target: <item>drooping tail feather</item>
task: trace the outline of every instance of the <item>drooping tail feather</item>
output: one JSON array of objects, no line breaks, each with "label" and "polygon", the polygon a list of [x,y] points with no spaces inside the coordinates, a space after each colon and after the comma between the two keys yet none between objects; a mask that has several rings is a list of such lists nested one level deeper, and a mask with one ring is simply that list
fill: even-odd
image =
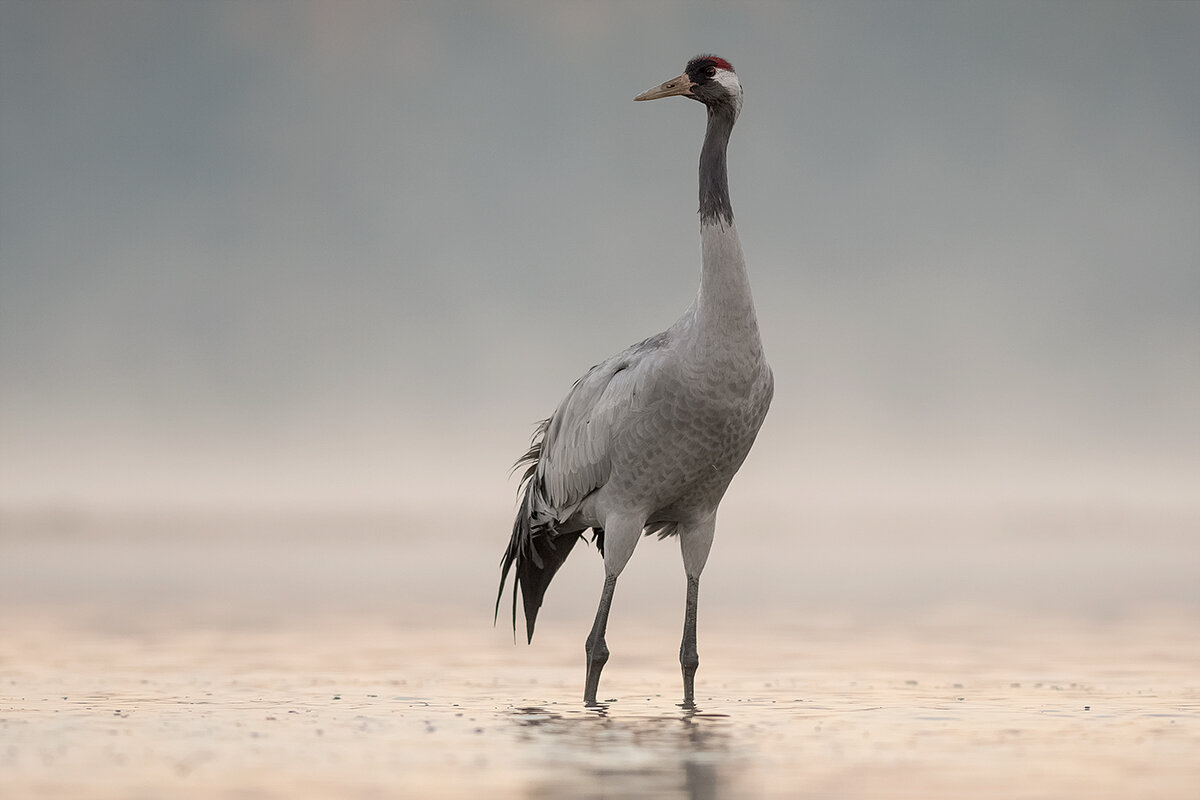
[{"label": "drooping tail feather", "polygon": [[554,526],[554,520],[546,516],[538,501],[540,494],[536,473],[542,449],[542,441],[549,419],[537,425],[530,448],[514,467],[514,471],[526,465],[519,489],[523,494],[508,547],[501,563],[501,577],[494,618],[498,618],[498,610],[510,570],[515,566],[515,579],[513,588],[512,623],[515,634],[517,610],[517,592],[519,587],[522,596],[527,632],[527,641],[531,642],[537,615],[549,584],[579,538],[578,532],[558,531]]},{"label": "drooping tail feather", "polygon": [[537,617],[546,591],[553,577],[561,566],[580,537],[578,533],[559,535],[548,525],[534,525],[532,517],[532,488],[527,486],[524,500],[513,527],[512,537],[501,564],[501,577],[495,612],[496,617],[510,570],[515,567],[515,579],[512,591],[512,624],[515,633],[517,620],[517,593],[519,587],[522,598],[527,632],[527,641],[531,642]]}]

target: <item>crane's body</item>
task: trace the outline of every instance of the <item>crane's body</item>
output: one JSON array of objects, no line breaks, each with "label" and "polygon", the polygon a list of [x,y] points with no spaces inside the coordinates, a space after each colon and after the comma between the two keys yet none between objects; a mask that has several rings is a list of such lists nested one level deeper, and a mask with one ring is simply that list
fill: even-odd
[{"label": "crane's body", "polygon": [[[698,583],[713,540],[717,508],[729,484],[749,452],[767,412],[773,392],[773,378],[763,353],[747,272],[729,201],[725,157],[726,145],[741,105],[741,87],[729,63],[713,55],[693,58],[684,74],[638,97],[639,101],[680,94],[699,100],[708,107],[708,126],[700,162],[701,278],[696,300],[672,326],[593,367],[576,382],[552,415],[537,428],[532,446],[518,465],[526,465],[522,501],[502,567],[501,594],[510,568],[516,568],[530,641],[547,585],[583,532],[590,529],[604,559],[606,579],[596,619],[586,645],[588,663],[584,701],[594,704],[600,673],[608,654],[603,637],[616,581],[644,532],[679,536],[687,581],[685,628],[680,653],[686,703],[693,703],[693,680],[696,666],[695,625]],[[513,622],[516,626],[516,590],[513,586]]]}]

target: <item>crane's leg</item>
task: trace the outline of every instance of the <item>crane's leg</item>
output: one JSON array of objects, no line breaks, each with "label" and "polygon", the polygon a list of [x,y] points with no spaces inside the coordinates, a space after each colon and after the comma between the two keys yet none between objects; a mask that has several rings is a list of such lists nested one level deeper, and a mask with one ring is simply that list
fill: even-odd
[{"label": "crane's leg", "polygon": [[593,626],[585,644],[587,663],[584,698],[585,704],[595,705],[601,672],[609,657],[609,652],[605,639],[606,628],[617,578],[629,559],[644,527],[644,519],[615,519],[610,517],[605,523],[605,582]]},{"label": "crane's leg", "polygon": [[712,543],[715,530],[715,514],[701,524],[680,531],[680,541],[687,582],[687,590],[683,636],[679,653],[683,682],[683,705],[689,708],[694,707],[694,680],[699,662],[696,639],[698,595],[700,575],[705,565]]},{"label": "crane's leg", "polygon": [[606,575],[602,595],[593,626],[585,644],[587,663],[584,700],[585,704],[595,705],[601,671],[608,660],[609,654],[605,639],[606,626],[616,582],[616,575]]}]

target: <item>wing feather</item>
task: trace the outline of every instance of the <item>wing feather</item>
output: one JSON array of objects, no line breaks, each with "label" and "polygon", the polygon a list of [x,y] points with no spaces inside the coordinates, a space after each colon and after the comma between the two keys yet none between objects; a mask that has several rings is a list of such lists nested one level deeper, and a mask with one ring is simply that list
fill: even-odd
[{"label": "wing feather", "polygon": [[587,496],[605,484],[611,472],[611,452],[614,441],[637,422],[642,413],[655,399],[655,379],[669,340],[665,333],[641,342],[595,366],[576,381],[548,421],[542,443],[542,454],[537,466],[537,475],[545,489],[546,498],[557,509],[561,520],[574,512]]}]

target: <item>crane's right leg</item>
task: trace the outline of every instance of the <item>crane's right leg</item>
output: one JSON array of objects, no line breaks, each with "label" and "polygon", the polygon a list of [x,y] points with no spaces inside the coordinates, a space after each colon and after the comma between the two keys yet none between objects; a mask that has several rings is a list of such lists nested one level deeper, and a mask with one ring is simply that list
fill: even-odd
[{"label": "crane's right leg", "polygon": [[595,705],[601,672],[609,657],[609,652],[605,639],[606,628],[617,578],[632,554],[644,526],[644,519],[615,519],[610,517],[604,526],[605,534],[605,582],[593,626],[585,644],[587,667],[585,682],[584,702],[588,705]]},{"label": "crane's right leg", "polygon": [[699,579],[707,559],[713,541],[715,529],[715,513],[700,523],[681,530],[679,535],[687,582],[687,589],[684,630],[680,650],[680,659],[683,681],[683,707],[694,709],[694,680],[699,662],[696,641],[697,611]]}]

